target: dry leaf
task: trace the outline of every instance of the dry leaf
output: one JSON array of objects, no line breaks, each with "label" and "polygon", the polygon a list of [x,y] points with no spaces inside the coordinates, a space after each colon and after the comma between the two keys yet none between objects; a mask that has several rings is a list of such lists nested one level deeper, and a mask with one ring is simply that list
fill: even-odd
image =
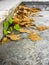
[{"label": "dry leaf", "polygon": [[27,30],[23,28],[21,28],[20,27],[19,32],[25,33],[23,32],[29,33],[33,32],[31,30]]},{"label": "dry leaf", "polygon": [[42,40],[42,38],[40,38],[37,34],[33,33],[30,33],[28,37],[30,38],[28,39],[31,39],[33,41]]},{"label": "dry leaf", "polygon": [[30,8],[30,11],[34,13],[41,11],[39,8],[32,7],[34,8]]},{"label": "dry leaf", "polygon": [[32,25],[30,24],[24,25],[27,27],[28,28]]},{"label": "dry leaf", "polygon": [[12,35],[8,35],[6,36],[12,40],[19,40],[19,38],[20,40],[19,35],[11,34]]},{"label": "dry leaf", "polygon": [[45,30],[49,28],[49,26],[37,26],[36,29],[40,31],[41,31]]},{"label": "dry leaf", "polygon": [[18,23],[18,25],[20,21],[19,18],[15,17],[14,16],[13,21],[14,23]]},{"label": "dry leaf", "polygon": [[23,5],[19,5],[18,8],[20,10],[25,10],[30,11],[30,8],[26,7],[28,6]]},{"label": "dry leaf", "polygon": [[25,17],[25,18],[21,20],[27,22],[30,21],[32,20],[28,17]]},{"label": "dry leaf", "polygon": [[8,40],[8,38],[7,37],[3,37],[2,42],[3,43],[7,42]]},{"label": "dry leaf", "polygon": [[26,32],[26,30],[22,28],[20,28],[19,31],[22,32]]}]

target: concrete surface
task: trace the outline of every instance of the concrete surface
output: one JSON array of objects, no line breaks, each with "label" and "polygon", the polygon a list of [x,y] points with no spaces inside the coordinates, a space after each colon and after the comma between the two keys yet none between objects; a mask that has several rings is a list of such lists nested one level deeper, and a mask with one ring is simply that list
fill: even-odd
[{"label": "concrete surface", "polygon": [[1,0],[0,3],[0,11],[3,11],[8,10],[15,6],[15,5],[19,5],[17,4],[21,2],[21,0]]},{"label": "concrete surface", "polygon": [[[49,65],[49,30],[46,30],[40,33],[40,37],[41,37],[44,39],[40,41],[33,42],[29,39],[26,38],[22,40],[18,41],[13,41],[3,44],[3,46],[0,46],[0,65]],[[1,53],[1,51],[2,51],[2,52]]]}]

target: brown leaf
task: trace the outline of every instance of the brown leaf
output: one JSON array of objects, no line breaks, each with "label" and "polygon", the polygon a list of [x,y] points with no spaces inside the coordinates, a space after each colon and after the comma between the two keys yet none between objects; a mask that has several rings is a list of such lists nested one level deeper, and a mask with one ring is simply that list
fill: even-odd
[{"label": "brown leaf", "polygon": [[0,42],[3,43],[4,43],[8,41],[8,38],[7,37],[3,37],[2,41]]},{"label": "brown leaf", "polygon": [[27,33],[31,33],[32,31],[31,30],[27,30],[23,28],[20,28],[19,31],[23,33],[26,32]]},{"label": "brown leaf", "polygon": [[14,23],[18,23],[18,25],[20,21],[19,18],[15,17],[14,16],[13,21]]},{"label": "brown leaf", "polygon": [[32,25],[30,24],[24,25],[27,27],[28,28]]},{"label": "brown leaf", "polygon": [[11,34],[12,35],[8,35],[6,36],[12,40],[19,40],[19,38],[20,40],[19,35]]},{"label": "brown leaf", "polygon": [[28,17],[25,17],[25,18],[21,20],[27,22],[30,21],[32,20]]},{"label": "brown leaf", "polygon": [[33,33],[30,33],[28,37],[30,39],[33,41],[42,40],[42,38],[40,38],[37,34]]},{"label": "brown leaf", "polygon": [[41,31],[45,30],[49,28],[49,26],[37,26],[36,29],[40,31]]},{"label": "brown leaf", "polygon": [[30,8],[30,11],[34,13],[41,11],[39,8],[32,7],[34,8]]}]

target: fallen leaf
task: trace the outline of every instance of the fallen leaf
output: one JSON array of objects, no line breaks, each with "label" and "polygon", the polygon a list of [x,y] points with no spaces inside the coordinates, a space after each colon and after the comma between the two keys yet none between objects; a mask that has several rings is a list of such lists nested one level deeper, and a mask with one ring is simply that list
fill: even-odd
[{"label": "fallen leaf", "polygon": [[29,33],[33,32],[31,30],[27,30],[23,28],[21,28],[20,27],[19,32],[25,33],[23,32]]},{"label": "fallen leaf", "polygon": [[34,13],[41,11],[39,8],[32,7],[34,8],[30,8],[30,11]]},{"label": "fallen leaf", "polygon": [[26,16],[23,20],[22,18],[22,21],[26,21],[27,22],[31,21],[31,18],[27,17]]},{"label": "fallen leaf", "polygon": [[28,37],[30,39],[33,41],[42,40],[42,38],[40,38],[37,34],[33,33],[30,33]]},{"label": "fallen leaf", "polygon": [[0,43],[4,43],[8,41],[8,38],[7,37],[3,37],[2,42]]},{"label": "fallen leaf", "polygon": [[18,23],[18,25],[20,21],[19,18],[15,17],[13,19],[13,23],[17,23],[16,24]]},{"label": "fallen leaf", "polygon": [[19,31],[22,32],[26,32],[26,30],[22,28],[20,28]]},{"label": "fallen leaf", "polygon": [[24,25],[27,27],[28,28],[32,25],[30,24]]},{"label": "fallen leaf", "polygon": [[6,36],[12,40],[19,40],[19,38],[20,40],[19,35],[11,34],[12,35],[8,35]]},{"label": "fallen leaf", "polygon": [[45,30],[49,28],[49,26],[36,26],[36,29],[40,31],[41,31]]}]

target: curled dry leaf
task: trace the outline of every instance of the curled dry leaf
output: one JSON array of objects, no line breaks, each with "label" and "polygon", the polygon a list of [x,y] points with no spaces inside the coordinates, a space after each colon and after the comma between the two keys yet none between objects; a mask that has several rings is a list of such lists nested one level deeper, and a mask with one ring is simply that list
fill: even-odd
[{"label": "curled dry leaf", "polygon": [[18,18],[21,20],[23,17],[23,15],[17,15],[17,19]]},{"label": "curled dry leaf", "polygon": [[21,20],[24,21],[29,22],[30,20],[30,22],[35,20],[31,20],[31,18],[27,17],[26,17]]},{"label": "curled dry leaf", "polygon": [[7,37],[3,37],[2,42],[3,43],[7,42],[8,40],[8,38]]},{"label": "curled dry leaf", "polygon": [[31,23],[35,21],[33,20],[32,19],[28,17],[24,17],[21,21],[23,21],[19,24],[25,26],[26,27],[30,27]]},{"label": "curled dry leaf", "polygon": [[45,30],[49,28],[49,26],[37,26],[36,29],[40,31],[41,31]]},{"label": "curled dry leaf", "polygon": [[14,16],[13,21],[16,25],[18,22],[18,25],[20,21],[19,18],[15,17]]},{"label": "curled dry leaf", "polygon": [[32,25],[28,23],[28,24],[25,25],[26,28],[28,28]]},{"label": "curled dry leaf", "polygon": [[19,32],[25,33],[23,32],[29,33],[33,32],[31,30],[27,30],[23,28],[21,28],[20,27]]},{"label": "curled dry leaf", "polygon": [[33,41],[42,40],[42,38],[40,38],[37,34],[33,33],[30,33],[28,37],[30,39]]},{"label": "curled dry leaf", "polygon": [[31,22],[22,22],[21,21],[20,26],[25,26],[29,24],[30,26]]},{"label": "curled dry leaf", "polygon": [[19,5],[18,8],[20,10],[25,10],[30,11],[30,8],[26,7],[28,6],[23,5]]},{"label": "curled dry leaf", "polygon": [[19,40],[19,38],[20,40],[19,35],[11,34],[12,35],[8,35],[6,36],[12,40]]},{"label": "curled dry leaf", "polygon": [[24,15],[28,16],[28,14],[27,10],[24,10],[23,13]]},{"label": "curled dry leaf", "polygon": [[21,9],[25,9],[28,8],[24,5],[20,5],[19,4],[18,9],[23,10]]},{"label": "curled dry leaf", "polygon": [[32,7],[34,8],[30,8],[30,11],[34,13],[41,11],[39,8]]},{"label": "curled dry leaf", "polygon": [[36,24],[32,23],[31,26],[35,26],[36,28]]},{"label": "curled dry leaf", "polygon": [[19,31],[22,32],[26,32],[26,30],[22,28],[20,28]]}]

